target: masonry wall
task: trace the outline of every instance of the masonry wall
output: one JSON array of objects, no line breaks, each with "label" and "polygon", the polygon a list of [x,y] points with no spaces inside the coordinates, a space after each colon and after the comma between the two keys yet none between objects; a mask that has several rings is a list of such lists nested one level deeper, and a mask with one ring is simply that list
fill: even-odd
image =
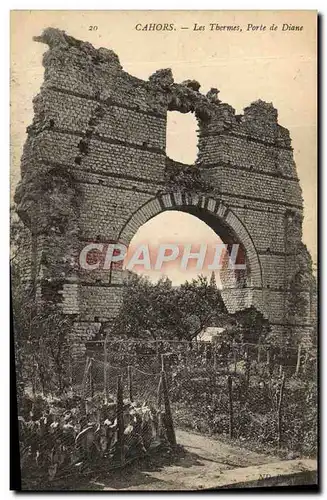
[{"label": "masonry wall", "polygon": [[[234,108],[218,100],[218,91],[212,88],[206,96],[200,93],[198,83],[190,80],[176,85],[169,70],[159,70],[145,82],[124,72],[116,54],[106,49],[95,49],[88,43],[78,41],[60,31],[49,28],[36,40],[50,45],[44,57],[45,79],[40,93],[34,100],[35,119],[29,128],[22,161],[22,180],[16,195],[18,211],[34,238],[34,279],[40,288],[45,277],[58,281],[58,302],[64,313],[75,315],[75,331],[72,335],[77,351],[82,348],[86,339],[93,338],[105,323],[110,323],[117,313],[123,291],[120,273],[100,271],[87,272],[80,269],[78,263],[79,250],[88,242],[109,242],[120,238],[125,228],[134,217],[134,230],[155,213],[151,211],[140,220],[137,213],[153,199],[161,210],[166,208],[162,197],[168,192],[196,193],[224,203],[246,230],[259,263],[260,285],[251,287],[251,294],[238,291],[226,292],[235,309],[249,306],[249,300],[268,317],[275,329],[281,332],[290,327],[287,307],[291,281],[297,270],[297,255],[301,251],[302,197],[293,156],[289,132],[278,124],[277,110],[270,104],[258,101],[245,108],[243,115],[236,115]],[[194,170],[194,183],[182,185],[171,175],[167,177],[168,161],[165,150],[166,130],[166,116],[168,109],[194,113],[199,123],[199,154]],[[311,326],[308,314],[299,323],[304,330]],[[40,184],[40,178],[49,184],[47,192]],[[29,195],[32,190],[38,194],[33,200]],[[176,205],[186,211],[188,206]]]}]

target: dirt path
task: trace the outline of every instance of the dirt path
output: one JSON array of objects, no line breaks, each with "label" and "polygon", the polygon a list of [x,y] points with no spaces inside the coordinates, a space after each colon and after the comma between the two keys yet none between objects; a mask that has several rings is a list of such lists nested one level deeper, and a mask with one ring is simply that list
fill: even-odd
[{"label": "dirt path", "polygon": [[208,461],[213,461],[223,467],[225,466],[229,468],[244,467],[272,462],[276,462],[278,458],[272,455],[271,456],[257,453],[247,449],[224,443],[218,440],[192,432],[181,430],[176,431],[177,442],[185,448],[188,452],[198,455],[198,457]]},{"label": "dirt path", "polygon": [[177,429],[176,433],[178,448],[174,453],[158,451],[138,459],[124,468],[100,473],[92,479],[64,480],[62,486],[53,489],[58,490],[103,491],[136,490],[141,491],[192,491],[204,489],[220,489],[259,486],[265,487],[274,486],[316,484],[316,478],[317,464],[316,460],[281,460],[277,457],[254,452],[242,447],[229,444],[213,438],[192,432]]},{"label": "dirt path", "polygon": [[160,457],[153,457],[152,461],[140,461],[132,467],[121,470],[115,474],[111,474],[106,477],[99,477],[89,485],[89,489],[101,490],[181,490],[189,488],[183,486],[195,482],[198,489],[206,487],[206,477],[218,477],[225,471],[263,464],[275,463],[279,458],[253,452],[246,449],[226,444],[214,439],[187,431],[176,430],[177,443],[184,447],[184,451],[175,459],[162,461]]}]

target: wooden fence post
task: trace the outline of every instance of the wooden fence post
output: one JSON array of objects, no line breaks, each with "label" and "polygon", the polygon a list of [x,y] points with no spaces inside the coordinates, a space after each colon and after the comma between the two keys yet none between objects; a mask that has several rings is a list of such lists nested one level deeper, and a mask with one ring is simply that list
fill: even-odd
[{"label": "wooden fence post", "polygon": [[232,440],[234,431],[233,426],[233,403],[232,384],[232,377],[229,375],[227,378],[227,383],[229,402],[229,436]]},{"label": "wooden fence post", "polygon": [[130,366],[129,365],[127,369],[128,373],[128,388],[129,398],[132,403],[133,401],[133,396],[132,379],[132,367]]},{"label": "wooden fence post", "polygon": [[121,466],[125,465],[124,464],[124,415],[123,394],[122,377],[121,375],[117,377],[117,391],[116,398],[117,404],[116,402],[117,408],[117,438],[118,454]]},{"label": "wooden fence post", "polygon": [[82,396],[84,400],[86,396],[86,388],[88,375],[89,365],[90,361],[88,356],[86,359],[86,361],[83,375],[82,384]]},{"label": "wooden fence post", "polygon": [[89,378],[90,376],[90,390],[91,398],[93,398],[94,394],[94,388],[93,371],[93,358],[91,358],[90,361]]},{"label": "wooden fence post", "polygon": [[88,356],[86,359],[85,365],[82,382],[82,396],[81,403],[80,407],[83,414],[86,414],[88,410],[87,407],[86,395],[86,391],[88,380],[89,371],[90,365],[90,359]]},{"label": "wooden fence post", "polygon": [[158,340],[156,340],[156,357],[158,365],[160,366],[160,360],[159,347]]},{"label": "wooden fence post", "polygon": [[157,437],[161,438],[162,420],[162,415],[161,411],[162,401],[162,377],[160,376],[157,392],[157,416],[158,416],[156,432]]},{"label": "wooden fence post", "polygon": [[307,366],[309,355],[308,349],[307,351],[306,349],[305,356],[303,367],[303,374],[306,374],[307,370]]},{"label": "wooden fence post", "polygon": [[280,390],[278,405],[277,422],[278,439],[277,444],[278,448],[280,448],[282,439],[282,407],[284,391],[285,381],[285,374],[283,374]]},{"label": "wooden fence post", "polygon": [[250,368],[251,368],[250,364],[249,349],[249,345],[246,345],[246,355],[245,368],[246,386],[247,387],[249,386],[250,372]]},{"label": "wooden fence post", "polygon": [[107,337],[105,337],[104,344],[104,401],[106,405],[108,401],[108,383],[107,374],[108,362],[107,343]]},{"label": "wooden fence post", "polygon": [[268,346],[267,350],[267,354],[266,363],[269,368],[270,362],[270,350]]},{"label": "wooden fence post", "polygon": [[172,447],[176,447],[176,437],[173,422],[170,404],[169,397],[167,382],[166,375],[165,371],[162,371],[161,376],[161,380],[162,390],[165,408],[165,416],[164,420],[166,428],[167,433],[167,437]]},{"label": "wooden fence post", "polygon": [[237,358],[235,345],[235,341],[233,341],[233,348],[232,346],[233,352],[233,359],[234,369],[234,373],[238,372],[237,371]]},{"label": "wooden fence post", "polygon": [[213,367],[215,371],[217,367],[217,356],[216,351],[214,351],[213,358]]},{"label": "wooden fence post", "polygon": [[162,403],[162,378],[160,375],[159,385],[158,383],[157,398],[157,407],[159,411],[160,411]]},{"label": "wooden fence post", "polygon": [[297,362],[296,366],[295,375],[298,375],[299,373],[300,368],[301,364],[301,347],[302,347],[300,343],[298,347],[297,358]]}]

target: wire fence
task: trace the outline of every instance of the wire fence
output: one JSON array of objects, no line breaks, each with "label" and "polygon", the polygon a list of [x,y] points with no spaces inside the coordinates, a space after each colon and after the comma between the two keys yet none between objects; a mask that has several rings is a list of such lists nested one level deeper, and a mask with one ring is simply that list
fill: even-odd
[{"label": "wire fence", "polygon": [[76,377],[72,377],[71,390],[59,397],[35,395],[31,398],[27,394],[21,399],[19,407],[19,432],[22,479],[25,489],[38,489],[40,485],[51,487],[59,481],[78,481],[90,474],[108,471],[123,467],[135,460],[159,449],[163,450],[174,449],[176,444],[166,373],[163,367],[159,372],[146,372],[137,367],[122,364],[115,366],[94,357],[87,356],[85,360],[76,361]]},{"label": "wire fence", "polygon": [[283,349],[267,345],[225,343],[198,341],[154,341],[106,339],[87,343],[85,356],[71,361],[69,386],[65,393],[58,396],[48,393],[44,395],[36,393],[31,397],[26,394],[20,403],[20,442],[22,477],[27,481],[27,488],[35,489],[39,483],[52,485],[59,480],[69,481],[103,470],[111,470],[124,465],[157,449],[173,449],[176,445],[175,427],[213,434],[270,445],[278,450],[285,449],[309,455],[315,454],[317,428],[316,351],[300,347]]},{"label": "wire fence", "polygon": [[[156,391],[155,373],[165,370],[173,420],[178,427],[245,440],[252,440],[265,445],[270,445],[278,450],[282,448],[311,455],[315,453],[316,445],[317,386],[316,382],[317,368],[316,352],[301,345],[289,348],[276,347],[266,344],[236,343],[196,341],[144,341],[107,339],[106,341],[88,342],[86,356],[91,361],[90,376],[93,382],[89,381],[87,392],[98,390],[104,394],[111,390],[110,372],[120,367],[122,373],[130,373],[124,378],[132,377],[137,390],[143,390],[140,396],[149,401]],[[106,367],[102,374],[97,366]]]},{"label": "wire fence", "polygon": [[300,343],[297,347],[277,347],[266,344],[257,344],[247,343],[239,344],[235,343],[199,341],[173,341],[112,340],[108,339],[103,341],[91,341],[87,343],[86,358],[72,363],[72,379],[76,390],[83,382],[83,375],[85,368],[85,359],[90,361],[89,374],[92,373],[92,384],[98,388],[102,385],[104,390],[110,390],[110,386],[113,375],[128,369],[139,370],[141,379],[141,372],[144,372],[145,377],[150,377],[164,369],[169,377],[176,367],[188,367],[192,370],[203,369],[212,370],[217,374],[243,374],[249,383],[250,377],[281,377],[283,373],[288,378],[292,377],[315,380],[317,365],[316,350],[303,347]]}]

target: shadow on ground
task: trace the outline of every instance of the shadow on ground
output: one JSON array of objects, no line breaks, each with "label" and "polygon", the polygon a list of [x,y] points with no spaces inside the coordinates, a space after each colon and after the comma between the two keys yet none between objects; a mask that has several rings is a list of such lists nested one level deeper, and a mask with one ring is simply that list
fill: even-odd
[{"label": "shadow on ground", "polygon": [[[158,450],[150,455],[138,459],[121,469],[97,472],[86,477],[68,478],[52,485],[48,490],[85,491],[135,489],[141,486],[145,489],[153,490],[162,489],[179,489],[169,479],[165,477],[165,470],[172,469],[181,470],[197,467],[202,468],[207,460],[197,454],[185,450],[182,446],[178,446],[175,452],[163,451]],[[150,473],[162,473],[163,479],[156,478]]]},{"label": "shadow on ground", "polygon": [[169,489],[173,489],[173,484],[166,480],[154,477],[151,473],[156,472],[160,472],[164,475],[164,470],[167,468],[171,469],[175,467],[180,469],[184,468],[203,467],[204,463],[204,459],[195,453],[192,453],[179,446],[175,453],[162,453],[158,451],[149,456],[140,459],[123,469],[112,472],[100,474],[94,479],[89,482],[89,488],[94,490],[99,489],[131,489],[134,487],[151,485],[151,489],[158,489],[160,482],[165,489],[169,484]]}]

